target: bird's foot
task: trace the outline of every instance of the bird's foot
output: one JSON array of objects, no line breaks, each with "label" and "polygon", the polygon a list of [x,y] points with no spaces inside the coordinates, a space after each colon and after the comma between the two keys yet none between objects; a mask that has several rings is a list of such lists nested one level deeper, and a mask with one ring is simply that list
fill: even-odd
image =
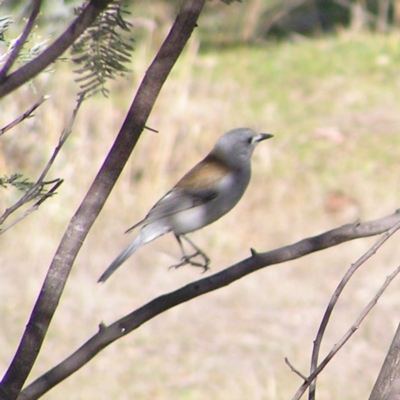
[{"label": "bird's foot", "polygon": [[[210,269],[209,265],[211,261],[208,256],[204,253],[200,251],[196,251],[193,255],[188,255],[184,254],[182,258],[180,263],[170,266],[169,269],[173,269],[172,268],[176,269],[181,267],[185,265],[191,265],[195,267],[199,267],[203,268],[202,274],[203,273],[204,273]],[[198,256],[202,256],[203,262],[196,261],[192,260]]]}]

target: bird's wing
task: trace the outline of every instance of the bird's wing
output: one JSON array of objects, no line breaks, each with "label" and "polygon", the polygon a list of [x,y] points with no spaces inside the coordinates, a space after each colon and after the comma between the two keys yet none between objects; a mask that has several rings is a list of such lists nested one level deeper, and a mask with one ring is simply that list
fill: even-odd
[{"label": "bird's wing", "polygon": [[187,190],[179,189],[175,187],[159,200],[153,207],[143,220],[140,221],[126,231],[125,233],[127,233],[139,226],[151,223],[158,220],[162,219],[177,213],[178,212],[190,209],[197,206],[202,205],[216,198],[218,194],[217,190],[211,189],[197,190],[193,192]]},{"label": "bird's wing", "polygon": [[187,173],[174,187],[171,191],[170,191],[156,203],[144,219],[127,230],[126,233],[129,232],[139,226],[147,224],[174,214],[209,202],[217,197],[219,193],[219,186],[226,177],[231,172],[227,165],[218,157],[211,153],[204,159]]}]

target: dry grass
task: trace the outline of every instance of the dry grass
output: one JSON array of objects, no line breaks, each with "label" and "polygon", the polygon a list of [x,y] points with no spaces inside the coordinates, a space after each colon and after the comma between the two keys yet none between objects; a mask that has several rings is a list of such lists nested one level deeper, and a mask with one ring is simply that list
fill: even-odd
[{"label": "dry grass", "polygon": [[[169,272],[166,267],[176,261],[179,253],[172,237],[164,237],[138,251],[105,286],[95,284],[98,277],[129,239],[122,232],[141,218],[153,204],[184,172],[204,156],[221,133],[233,127],[246,126],[276,134],[274,139],[258,147],[253,162],[253,180],[244,199],[228,216],[191,237],[212,256],[212,274],[248,255],[250,246],[263,252],[360,218],[368,220],[393,212],[398,206],[399,181],[398,176],[400,86],[398,37],[345,36],[252,49],[243,48],[199,54],[196,38],[189,45],[160,96],[148,125],[160,131],[159,135],[146,131],[79,255],[31,379],[35,378],[71,353],[96,331],[99,321],[109,323],[160,294],[170,291],[201,277],[195,268]],[[352,242],[284,265],[268,268],[223,289],[168,311],[101,353],[92,362],[48,394],[45,399],[262,399],[275,400],[291,398],[300,382],[283,362],[285,356],[306,374],[312,342],[329,297],[347,267],[369,248],[374,238]],[[111,100],[93,99],[85,103],[74,130],[52,173],[66,180],[58,196],[2,237],[1,247],[0,334],[0,367],[4,371],[13,355],[59,239],[97,172],[121,124],[131,98],[154,52],[151,43],[136,50],[130,82],[116,83]],[[371,389],[399,319],[398,300],[399,283],[395,282],[352,340],[324,372],[319,381],[319,398],[348,400],[365,398]],[[54,75],[42,78],[38,88],[52,98],[29,120],[2,139],[2,155],[7,173],[19,171],[31,176],[42,167],[71,113],[75,89],[62,65]],[[324,353],[339,339],[399,260],[399,251],[396,236],[358,273],[340,301],[323,346]],[[3,126],[36,98],[27,87],[1,104],[0,121]],[[10,204],[17,194],[3,191],[3,203]]]}]

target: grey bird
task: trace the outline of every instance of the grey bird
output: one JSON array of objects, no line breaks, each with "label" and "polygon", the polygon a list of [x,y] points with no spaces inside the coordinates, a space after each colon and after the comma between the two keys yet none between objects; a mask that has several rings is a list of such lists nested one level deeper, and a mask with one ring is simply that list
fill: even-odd
[{"label": "grey bird", "polygon": [[[142,227],[138,234],[134,239],[111,264],[101,276],[98,282],[105,282],[117,268],[141,246],[169,232],[173,232],[180,246],[183,256],[181,262],[173,267],[178,267],[188,264],[202,267],[207,270],[211,259],[184,235],[188,233],[195,231],[217,220],[231,210],[238,202],[244,193],[249,183],[251,176],[251,157],[256,146],[260,142],[274,136],[267,133],[258,133],[248,128],[235,128],[222,135],[208,155],[185,175],[173,188],[156,203],[144,219],[126,231],[126,233],[140,226]],[[188,242],[195,251],[193,255],[187,255],[182,244],[181,238]],[[194,261],[193,259],[198,256],[202,257],[203,262]]]}]

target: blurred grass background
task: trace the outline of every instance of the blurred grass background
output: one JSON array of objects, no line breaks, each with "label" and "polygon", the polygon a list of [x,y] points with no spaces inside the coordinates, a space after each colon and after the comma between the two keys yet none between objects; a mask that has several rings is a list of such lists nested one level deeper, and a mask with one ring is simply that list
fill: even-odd
[{"label": "blurred grass background", "polygon": [[[163,89],[148,124],[160,133],[145,132],[79,255],[31,378],[39,376],[71,353],[98,329],[99,321],[109,323],[156,297],[202,277],[194,267],[171,271],[166,268],[177,261],[180,253],[171,234],[139,250],[106,285],[95,284],[98,277],[131,238],[122,233],[145,215],[151,206],[191,167],[203,157],[222,133],[240,125],[275,134],[275,138],[257,147],[253,162],[253,178],[245,197],[227,217],[190,236],[212,257],[212,274],[249,255],[249,248],[267,251],[358,219],[369,220],[392,213],[398,206],[399,189],[400,69],[399,34],[341,29],[332,35],[259,42],[255,45],[202,46],[203,27],[211,17],[209,12],[200,19],[198,28]],[[375,238],[359,240],[282,265],[273,266],[245,278],[228,287],[170,310],[106,349],[81,370],[46,395],[44,399],[244,399],[290,399],[301,383],[283,362],[285,356],[306,375],[313,341],[328,300],[345,270],[375,242]],[[97,96],[85,102],[73,132],[54,166],[52,176],[66,179],[58,194],[1,238],[0,343],[0,370],[5,371],[15,351],[53,255],[71,216],[76,210],[110,148],[134,93],[166,32],[172,11],[159,1],[147,9],[137,26],[138,38],[128,81],[115,81],[109,101]],[[399,283],[395,281],[360,329],[319,378],[317,391],[322,400],[367,398],[399,321],[398,301]],[[58,63],[53,72],[35,80],[36,92],[52,96],[31,118],[4,136],[0,142],[1,174],[17,172],[33,177],[42,170],[73,110],[77,86],[72,81],[70,64]],[[394,238],[358,272],[340,300],[327,332],[322,354],[326,354],[348,328],[399,261],[398,237]],[[39,95],[27,86],[0,102],[0,126],[4,125],[32,104]],[[0,201],[3,209],[17,200],[19,193],[3,189]],[[246,5],[236,4],[223,8],[228,13],[240,13]]]}]

